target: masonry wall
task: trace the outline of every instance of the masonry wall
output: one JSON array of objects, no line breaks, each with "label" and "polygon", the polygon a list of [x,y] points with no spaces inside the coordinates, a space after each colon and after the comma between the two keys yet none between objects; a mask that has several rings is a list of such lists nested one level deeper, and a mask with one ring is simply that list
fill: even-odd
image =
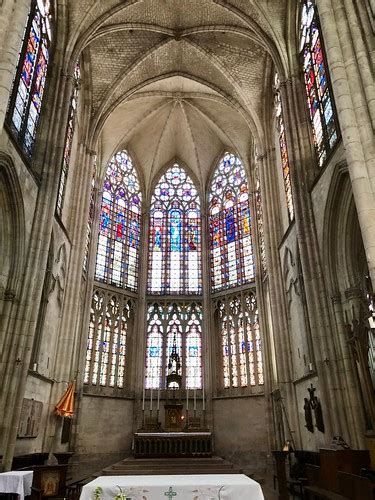
[{"label": "masonry wall", "polygon": [[91,474],[130,455],[133,432],[133,401],[125,399],[84,395],[81,400],[78,424],[76,430],[75,455],[71,462],[74,477],[77,479],[86,477]]},{"label": "masonry wall", "polygon": [[266,403],[266,398],[263,396],[249,396],[251,397],[223,398],[217,398],[213,400],[214,430],[215,455],[221,456],[241,466],[245,473],[253,474],[257,477],[262,477],[265,472],[269,451],[268,436],[269,430],[267,426]]}]

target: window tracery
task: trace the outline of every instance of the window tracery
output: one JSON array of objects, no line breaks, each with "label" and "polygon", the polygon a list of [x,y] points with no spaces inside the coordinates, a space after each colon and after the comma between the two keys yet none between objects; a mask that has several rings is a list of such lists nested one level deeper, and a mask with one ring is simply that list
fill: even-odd
[{"label": "window tracery", "polygon": [[100,217],[99,234],[95,273],[95,280],[133,291],[137,289],[140,231],[141,217],[141,203],[142,197],[137,174],[130,157],[126,151],[122,150],[114,155],[107,167],[104,181]]},{"label": "window tracery", "polygon": [[7,114],[7,120],[13,135],[20,144],[27,157],[32,158],[37,128],[40,115],[50,54],[50,49],[52,36],[51,21],[51,8],[49,0],[33,0],[30,12],[25,30],[11,97]]},{"label": "window tracery", "polygon": [[112,292],[99,289],[95,289],[93,294],[90,314],[89,331],[87,343],[84,378],[84,384],[96,386],[124,388],[125,378],[126,345],[131,311],[131,304],[126,298],[118,294],[113,294]]},{"label": "window tracery", "polygon": [[314,142],[319,166],[322,167],[330,152],[338,141],[339,135],[339,129],[335,113],[332,91],[331,91],[326,61],[323,46],[318,15],[314,0],[302,0],[302,4],[300,30],[300,48],[307,100],[308,109],[313,132]]},{"label": "window tracery", "polygon": [[262,347],[260,334],[258,308],[257,304],[256,295],[252,290],[235,295],[227,296],[216,301],[215,305],[217,313],[217,319],[220,335],[221,352],[223,371],[223,385],[224,389],[254,386],[260,386],[264,384],[263,370]]},{"label": "window tracery", "polygon": [[148,292],[152,294],[167,294],[171,295],[184,294],[200,294],[202,290],[201,275],[201,217],[199,196],[196,187],[185,170],[175,163],[162,177],[156,186],[151,201],[150,218]]},{"label": "window tracery", "polygon": [[162,303],[149,303],[147,315],[147,339],[145,388],[162,389],[166,387],[166,378],[168,370],[168,361],[174,345],[181,362],[183,387],[190,389],[202,389],[202,304],[195,302],[182,302]]},{"label": "window tracery", "polygon": [[277,127],[279,144],[280,148],[281,162],[284,185],[289,222],[294,219],[294,207],[291,183],[290,174],[290,169],[285,130],[281,98],[280,87],[280,81],[277,72],[275,75],[274,87],[275,93],[275,106]]},{"label": "window tracery", "polygon": [[66,185],[71,154],[75,127],[79,92],[80,78],[81,74],[79,61],[77,61],[74,71],[73,80],[73,86],[68,115],[68,120],[65,139],[65,144],[60,177],[56,210],[57,214],[61,217],[64,200]]},{"label": "window tracery", "polygon": [[214,174],[209,195],[209,214],[212,288],[214,292],[252,282],[255,276],[255,271],[252,242],[252,233],[251,229],[252,223],[249,200],[249,191],[245,171],[240,159],[230,153],[225,153]]}]

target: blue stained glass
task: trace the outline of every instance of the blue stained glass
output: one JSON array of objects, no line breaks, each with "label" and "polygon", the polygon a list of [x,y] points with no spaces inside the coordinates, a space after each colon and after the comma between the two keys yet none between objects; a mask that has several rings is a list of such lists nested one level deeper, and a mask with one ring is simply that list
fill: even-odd
[{"label": "blue stained glass", "polygon": [[235,240],[236,234],[235,228],[234,213],[233,207],[231,207],[227,210],[226,219],[226,233],[227,243],[232,242]]},{"label": "blue stained glass", "polygon": [[181,215],[180,211],[176,210],[172,210],[170,213],[170,219],[169,217],[170,225],[170,250],[173,252],[180,252],[182,248],[181,247]]},{"label": "blue stained glass", "polygon": [[161,351],[159,347],[150,346],[149,349],[149,356],[152,357],[159,357],[161,353],[160,351]]},{"label": "blue stained glass", "polygon": [[129,156],[126,151],[122,150],[114,155],[107,166],[103,192],[100,219],[100,233],[98,243],[95,277],[97,280],[134,291],[137,291],[139,236],[141,215],[140,211],[141,193],[136,171]]},{"label": "blue stained glass", "polygon": [[200,204],[197,190],[190,178],[178,164],[174,164],[161,178],[154,191],[151,202],[148,284],[148,292],[158,294],[165,293],[170,295],[179,294],[196,294],[201,293],[201,244],[200,240],[201,228]]},{"label": "blue stained glass", "polygon": [[20,143],[25,153],[30,157],[32,156],[43,96],[49,57],[49,47],[51,40],[50,31],[45,29],[46,20],[50,15],[48,1],[45,5],[40,1],[33,3],[25,32],[23,44],[18,63],[19,70],[18,77],[14,82],[13,90],[7,119],[10,123],[12,131]]},{"label": "blue stained glass", "polygon": [[216,170],[212,181],[209,202],[209,222],[211,242],[211,275],[213,292],[251,282],[254,278],[254,267],[252,258],[251,223],[248,187],[244,168],[239,158],[230,153],[225,153]]},{"label": "blue stained glass", "polygon": [[314,3],[310,0],[303,0],[302,12],[300,30],[300,46],[304,75],[307,100],[312,128],[315,147],[318,159],[319,166],[323,166],[326,159],[335,142],[332,139],[332,131],[337,141],[338,136],[337,132],[338,126],[335,119],[332,102],[331,91],[329,85],[325,57],[320,37],[318,13]]},{"label": "blue stained glass", "polygon": [[154,237],[153,250],[160,251],[161,251],[162,235],[162,230],[160,226],[156,226],[154,230]]}]

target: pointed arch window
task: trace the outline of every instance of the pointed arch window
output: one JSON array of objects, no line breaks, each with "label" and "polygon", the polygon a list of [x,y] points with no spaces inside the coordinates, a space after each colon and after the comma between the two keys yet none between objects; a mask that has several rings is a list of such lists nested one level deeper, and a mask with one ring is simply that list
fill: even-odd
[{"label": "pointed arch window", "polygon": [[84,378],[84,384],[96,386],[119,388],[124,388],[125,380],[125,366],[126,344],[130,318],[131,314],[131,303],[124,297],[104,290],[96,289],[93,294],[90,316],[89,331],[87,343]]},{"label": "pointed arch window", "polygon": [[255,175],[256,182],[255,191],[255,204],[256,214],[258,233],[258,239],[259,243],[260,257],[262,268],[264,275],[267,271],[267,265],[266,254],[264,233],[263,218],[263,208],[261,190],[260,182],[258,174],[258,170],[256,170]]},{"label": "pointed arch window", "polygon": [[133,291],[137,289],[140,231],[141,217],[141,204],[142,198],[137,174],[130,157],[126,151],[122,150],[114,155],[107,167],[104,181],[100,216],[99,237],[98,242],[95,275],[95,280]]},{"label": "pointed arch window", "polygon": [[17,140],[27,157],[32,158],[37,128],[41,110],[49,61],[52,35],[51,24],[51,8],[49,0],[33,0],[30,12],[25,30],[12,92],[7,113],[7,121],[13,135]]},{"label": "pointed arch window", "polygon": [[225,153],[214,174],[209,195],[209,212],[212,288],[214,292],[252,282],[255,276],[251,228],[252,224],[249,200],[249,191],[245,171],[240,159],[230,153]]},{"label": "pointed arch window", "polygon": [[263,368],[262,349],[259,325],[259,320],[256,296],[254,292],[243,292],[237,296],[228,296],[224,299],[220,299],[216,304],[218,325],[220,333],[223,373],[223,385],[224,389],[255,386],[260,386],[264,385]]},{"label": "pointed arch window", "polygon": [[300,48],[307,100],[308,109],[313,132],[313,136],[319,167],[323,166],[329,154],[332,150],[337,142],[339,137],[339,128],[335,111],[334,103],[320,29],[319,19],[317,10],[314,0],[302,0],[302,4],[300,28]]},{"label": "pointed arch window", "polygon": [[151,201],[149,252],[148,290],[152,294],[167,294],[171,295],[184,294],[200,294],[202,290],[201,277],[201,216],[199,195],[194,184],[183,168],[175,164],[162,176],[155,189]]},{"label": "pointed arch window", "polygon": [[286,138],[280,89],[280,82],[278,74],[276,73],[274,82],[275,100],[276,122],[277,127],[280,150],[282,171],[288,216],[291,222],[294,218],[294,207],[291,184],[288,152]]},{"label": "pointed arch window", "polygon": [[64,200],[66,185],[71,154],[75,127],[79,92],[80,80],[81,74],[79,61],[75,66],[73,78],[73,87],[68,115],[68,120],[65,141],[64,151],[62,164],[60,177],[56,210],[57,214],[61,217]]},{"label": "pointed arch window", "polygon": [[200,303],[188,303],[184,302],[162,303],[157,302],[148,305],[147,324],[147,339],[145,385],[145,389],[166,389],[166,380],[168,372],[168,363],[174,347],[180,359],[181,364],[182,386],[189,389],[202,389],[202,307]]}]

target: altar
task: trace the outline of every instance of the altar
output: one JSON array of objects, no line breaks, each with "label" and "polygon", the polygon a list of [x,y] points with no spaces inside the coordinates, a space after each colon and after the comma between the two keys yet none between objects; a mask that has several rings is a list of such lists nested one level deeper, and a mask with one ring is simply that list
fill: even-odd
[{"label": "altar", "polygon": [[148,476],[100,476],[84,486],[81,493],[80,500],[91,500],[95,498],[102,500],[112,500],[122,494],[126,500],[264,500],[263,494],[260,485],[255,481],[242,474],[210,474],[208,475],[170,475]]}]

